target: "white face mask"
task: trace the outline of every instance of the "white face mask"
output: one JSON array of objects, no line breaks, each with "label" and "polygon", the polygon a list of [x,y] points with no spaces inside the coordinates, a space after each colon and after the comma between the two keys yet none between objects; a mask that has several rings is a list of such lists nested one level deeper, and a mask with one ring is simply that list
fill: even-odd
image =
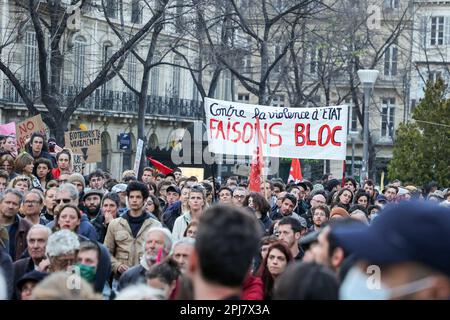
[{"label": "white face mask", "polygon": [[388,288],[381,283],[378,287],[374,285],[368,275],[364,274],[358,267],[355,266],[350,269],[340,287],[339,294],[340,300],[384,300],[400,298],[431,287],[434,283],[434,279],[432,277],[428,277],[393,288]]}]

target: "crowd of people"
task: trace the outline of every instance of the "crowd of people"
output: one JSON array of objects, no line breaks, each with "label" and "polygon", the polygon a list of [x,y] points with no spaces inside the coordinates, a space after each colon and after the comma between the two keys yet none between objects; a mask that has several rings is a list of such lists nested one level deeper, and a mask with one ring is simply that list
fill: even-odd
[{"label": "crowd of people", "polygon": [[156,299],[161,300],[190,299],[226,299],[259,300],[288,299],[308,300],[339,299],[450,299],[450,190],[431,182],[424,186],[415,186],[396,180],[381,189],[370,179],[361,184],[350,177],[339,180],[327,173],[320,181],[285,182],[278,178],[262,181],[259,190],[250,191],[245,178],[229,177],[221,186],[211,178],[199,182],[196,177],[184,177],[179,167],[165,175],[150,167],[145,167],[141,176],[127,169],[118,180],[99,168],[85,176],[73,172],[72,153],[69,149],[59,148],[53,139],[47,141],[44,135],[35,132],[29,140],[24,152],[17,154],[12,137],[0,137],[0,299],[84,299],[91,300]]}]

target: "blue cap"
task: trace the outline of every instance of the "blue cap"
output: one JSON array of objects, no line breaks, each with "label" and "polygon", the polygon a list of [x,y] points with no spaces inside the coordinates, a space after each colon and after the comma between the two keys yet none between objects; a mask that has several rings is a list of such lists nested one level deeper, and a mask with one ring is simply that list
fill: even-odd
[{"label": "blue cap", "polygon": [[354,254],[357,258],[366,260],[371,263],[386,265],[404,262],[417,262],[446,274],[450,276],[450,254],[448,254],[450,247],[450,209],[430,202],[407,201],[391,205],[382,210],[379,215],[370,226],[337,226],[331,230],[330,236],[347,252]]},{"label": "blue cap", "polygon": [[386,202],[388,201],[386,197],[387,196],[382,195],[384,194],[379,194],[376,198],[377,201],[386,201]]}]

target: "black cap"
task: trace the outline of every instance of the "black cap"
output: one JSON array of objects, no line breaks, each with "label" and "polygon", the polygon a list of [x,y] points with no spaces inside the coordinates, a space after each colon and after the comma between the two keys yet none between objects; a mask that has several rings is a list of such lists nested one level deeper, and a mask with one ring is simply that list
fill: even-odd
[{"label": "black cap", "polygon": [[16,286],[19,291],[21,291],[22,288],[27,282],[32,281],[37,283],[41,281],[47,276],[50,274],[48,273],[42,272],[35,270],[34,270],[27,273],[17,282]]},{"label": "black cap", "polygon": [[175,192],[179,194],[180,195],[181,195],[181,191],[180,188],[174,185],[170,185],[166,190],[166,192]]}]

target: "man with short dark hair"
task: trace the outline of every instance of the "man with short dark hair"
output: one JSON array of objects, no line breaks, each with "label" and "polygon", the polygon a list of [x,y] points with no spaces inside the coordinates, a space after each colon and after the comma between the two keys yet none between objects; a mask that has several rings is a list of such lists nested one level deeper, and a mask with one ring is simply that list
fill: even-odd
[{"label": "man with short dark hair", "polygon": [[190,258],[188,266],[188,275],[193,283],[194,293],[194,299],[198,300],[209,299],[240,299],[242,285],[251,266],[252,260],[258,249],[261,231],[256,219],[242,209],[225,205],[215,205],[206,210],[200,219],[195,246]]},{"label": "man with short dark hair", "polygon": [[295,195],[288,193],[281,200],[281,205],[279,211],[272,215],[271,219],[274,220],[279,220],[286,216],[292,216],[297,219],[301,219],[300,218],[294,211],[297,205],[297,199]]},{"label": "man with short dark hair", "polygon": [[166,191],[167,209],[177,201],[179,200],[181,195],[181,191],[179,187],[175,185],[171,185],[167,187]]},{"label": "man with short dark hair", "polygon": [[23,196],[20,191],[13,189],[6,189],[0,197],[0,223],[7,227],[9,238],[9,253],[13,261],[18,260],[27,247],[26,236],[32,225],[27,221],[19,216],[19,210],[23,200]]},{"label": "man with short dark hair", "polygon": [[364,184],[363,188],[367,194],[369,194],[370,197],[369,202],[370,204],[374,204],[376,196],[375,190],[375,186],[374,182],[370,179],[369,179],[365,181]]},{"label": "man with short dark hair", "polygon": [[148,184],[150,182],[154,182],[154,178],[153,175],[154,171],[153,169],[149,167],[145,167],[142,174],[141,181],[146,184]]},{"label": "man with short dark hair", "polygon": [[395,202],[399,188],[398,190],[398,187],[392,185],[388,185],[383,191],[383,195],[385,196],[388,203],[390,203]]},{"label": "man with short dark hair", "polygon": [[285,217],[280,220],[278,224],[277,235],[278,239],[286,244],[290,250],[295,260],[300,260],[304,257],[304,252],[299,245],[299,241],[302,236],[306,233],[307,227],[306,222],[302,225],[298,219],[291,217]]},{"label": "man with short dark hair", "polygon": [[104,243],[111,255],[111,262],[113,271],[116,279],[131,267],[138,264],[143,252],[144,236],[149,229],[155,227],[161,227],[161,223],[152,217],[145,210],[145,205],[149,196],[149,191],[146,185],[140,182],[131,182],[126,189],[129,208],[122,216],[111,221],[108,227]]},{"label": "man with short dark hair", "polygon": [[316,206],[311,210],[311,211],[313,218],[313,226],[311,226],[310,231],[320,231],[325,223],[329,220],[330,215],[330,211],[326,205],[324,204],[320,204]]},{"label": "man with short dark hair", "polygon": [[105,174],[100,170],[96,170],[90,174],[88,178],[89,182],[89,185],[92,189],[101,190],[104,195],[105,193],[109,191],[105,189],[104,186],[105,182],[106,182],[105,178]]},{"label": "man with short dark hair", "polygon": [[36,160],[40,158],[44,158],[50,160],[52,166],[53,167],[48,169],[57,168],[57,165],[55,157],[51,155],[48,151],[48,147],[44,135],[38,132],[34,132],[31,136],[28,144],[26,144],[26,151]]}]

